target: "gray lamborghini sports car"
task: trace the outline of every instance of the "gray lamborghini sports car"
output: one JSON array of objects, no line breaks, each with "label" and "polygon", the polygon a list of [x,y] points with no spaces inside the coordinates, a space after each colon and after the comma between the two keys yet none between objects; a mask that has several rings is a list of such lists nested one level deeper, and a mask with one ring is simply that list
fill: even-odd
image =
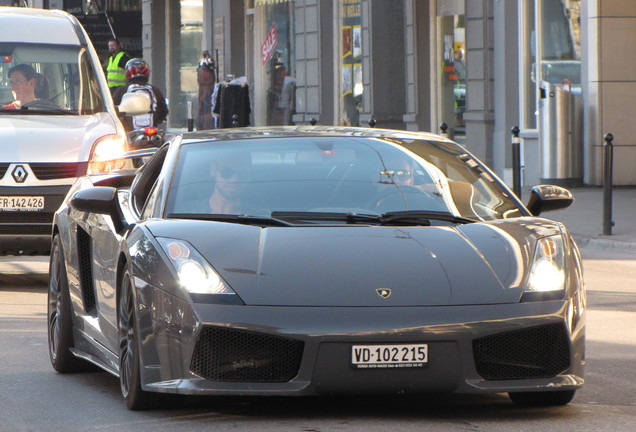
[{"label": "gray lamborghini sports car", "polygon": [[50,357],[55,371],[74,372],[92,363],[119,377],[123,398],[130,409],[150,407],[168,394],[205,395],[322,395],[335,394],[508,393],[515,404],[566,405],[584,382],[585,293],[579,249],[563,224],[539,217],[539,213],[569,206],[574,197],[559,186],[535,186],[526,206],[487,167],[456,143],[432,134],[369,129],[308,126],[229,129],[179,135],[160,148],[138,170],[80,177],[55,215],[51,255],[48,313]]}]

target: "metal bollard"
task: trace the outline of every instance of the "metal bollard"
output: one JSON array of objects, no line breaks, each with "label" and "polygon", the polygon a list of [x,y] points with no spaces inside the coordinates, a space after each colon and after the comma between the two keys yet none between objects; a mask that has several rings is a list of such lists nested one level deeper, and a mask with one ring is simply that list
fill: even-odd
[{"label": "metal bollard", "polygon": [[440,135],[446,138],[448,138],[448,134],[447,129],[448,131],[448,125],[444,122],[442,123],[441,123],[439,127],[441,132]]},{"label": "metal bollard", "polygon": [[519,136],[520,130],[518,126],[514,126],[511,130],[512,136],[512,168],[513,186],[513,190],[519,199],[521,199],[521,169],[520,146],[520,140]]},{"label": "metal bollard", "polygon": [[368,122],[369,127],[374,128],[375,128],[376,122],[376,121],[372,116]]},{"label": "metal bollard", "polygon": [[187,105],[187,124],[188,132],[192,132],[194,128],[194,122],[193,115],[192,102],[188,100]]},{"label": "metal bollard", "polygon": [[612,199],[613,177],[613,134],[609,133],[604,135],[603,156],[603,235],[611,235],[614,224],[612,220]]}]

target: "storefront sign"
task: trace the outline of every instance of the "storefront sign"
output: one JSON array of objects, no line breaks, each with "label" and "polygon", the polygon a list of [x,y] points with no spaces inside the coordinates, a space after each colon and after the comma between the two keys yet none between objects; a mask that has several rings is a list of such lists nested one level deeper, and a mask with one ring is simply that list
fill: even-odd
[{"label": "storefront sign", "polygon": [[265,65],[273,53],[278,41],[277,36],[276,27],[273,23],[269,30],[261,47],[262,62],[264,66]]}]

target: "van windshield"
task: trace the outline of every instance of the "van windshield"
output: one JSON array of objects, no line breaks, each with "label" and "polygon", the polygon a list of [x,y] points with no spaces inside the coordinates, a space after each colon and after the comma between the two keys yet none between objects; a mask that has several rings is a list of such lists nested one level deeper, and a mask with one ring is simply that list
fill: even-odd
[{"label": "van windshield", "polygon": [[103,99],[90,57],[85,47],[42,44],[0,43],[0,111],[3,115],[9,113],[86,115],[103,111]]}]

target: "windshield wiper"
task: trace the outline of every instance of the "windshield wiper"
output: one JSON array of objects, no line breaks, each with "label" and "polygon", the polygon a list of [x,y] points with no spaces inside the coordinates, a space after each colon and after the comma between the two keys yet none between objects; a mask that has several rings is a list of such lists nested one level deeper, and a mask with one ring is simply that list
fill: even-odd
[{"label": "windshield wiper", "polygon": [[272,217],[250,215],[228,214],[210,214],[188,213],[169,213],[166,218],[173,219],[185,219],[204,220],[226,222],[241,224],[264,226],[293,226],[293,224],[283,220]]},{"label": "windshield wiper", "polygon": [[74,110],[69,110],[62,108],[55,108],[47,107],[49,108],[33,107],[22,107],[19,109],[5,109],[0,106],[0,111],[4,114],[26,115],[27,114],[31,115],[35,114],[42,115],[71,115],[75,116],[78,115],[78,111]]},{"label": "windshield wiper", "polygon": [[[458,224],[464,224],[476,222],[475,220],[458,216],[448,212],[430,211],[415,210],[413,211],[402,211],[388,212],[381,215],[379,217],[382,224],[389,224],[393,223],[406,224],[430,225],[430,220],[435,220],[446,221]],[[422,222],[428,222],[427,224]]]},{"label": "windshield wiper", "polygon": [[293,226],[299,222],[311,223],[311,221],[336,222],[343,222],[347,224],[407,225],[431,226],[431,220],[439,220],[459,224],[474,223],[474,220],[454,215],[448,212],[428,211],[404,211],[388,212],[381,215],[346,212],[321,212],[299,211],[272,211],[271,217],[248,215],[224,214],[203,214],[171,213],[166,218],[174,218],[208,220],[257,225],[264,226]]},{"label": "windshield wiper", "polygon": [[34,106],[30,107],[22,107],[17,111],[27,112],[33,114],[37,113],[38,114],[43,114],[66,115],[78,115],[78,111],[69,110],[61,107],[49,106]]},{"label": "windshield wiper", "polygon": [[356,213],[320,212],[306,212],[276,211],[272,212],[272,217],[278,219],[294,221],[329,221],[344,222],[348,224],[365,223],[384,225],[411,225],[430,226],[432,220],[445,221],[458,224],[463,224],[476,222],[474,220],[455,215],[449,212],[429,211],[416,210],[414,211],[402,211],[388,212],[380,215]]},{"label": "windshield wiper", "polygon": [[333,221],[351,223],[380,223],[380,215],[363,214],[348,212],[350,213],[340,212],[322,212],[300,211],[274,211],[270,214],[273,218],[296,221]]}]

